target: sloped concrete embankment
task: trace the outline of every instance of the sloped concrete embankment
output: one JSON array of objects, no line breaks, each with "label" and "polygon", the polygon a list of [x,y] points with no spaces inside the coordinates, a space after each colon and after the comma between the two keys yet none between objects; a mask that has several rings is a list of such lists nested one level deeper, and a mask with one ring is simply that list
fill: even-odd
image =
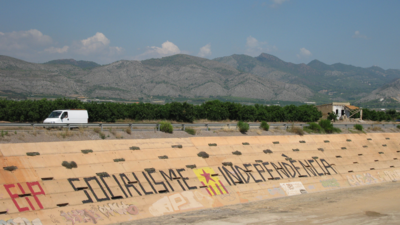
[{"label": "sloped concrete embankment", "polygon": [[[78,224],[82,223],[107,224],[202,209],[315,192],[373,184],[400,179],[400,152],[398,134],[384,133],[380,134],[369,134],[285,136],[215,137],[205,137],[157,139],[93,141],[11,144],[0,144],[0,224]],[[199,151],[209,154],[208,158],[198,157]]]}]

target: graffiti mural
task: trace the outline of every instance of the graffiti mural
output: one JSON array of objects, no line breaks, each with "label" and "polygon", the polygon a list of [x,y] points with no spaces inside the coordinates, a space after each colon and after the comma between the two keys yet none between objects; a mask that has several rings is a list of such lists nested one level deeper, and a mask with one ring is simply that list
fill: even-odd
[{"label": "graffiti mural", "polygon": [[17,217],[17,218],[6,220],[8,221],[2,220],[0,220],[0,225],[17,225],[21,224],[26,225],[43,225],[40,219],[38,218],[35,219],[31,221],[26,218]]},{"label": "graffiti mural", "polygon": [[383,174],[379,172],[378,173],[379,176],[382,181],[395,181],[400,180],[400,170],[396,170],[392,171],[383,171]]},{"label": "graffiti mural", "polygon": [[379,183],[380,181],[369,173],[365,173],[363,174],[358,174],[350,176],[347,175],[347,179],[350,186],[356,186],[372,184]]},{"label": "graffiti mural", "polygon": [[288,196],[297,195],[301,194],[301,190],[305,190],[305,188],[302,183],[303,182],[291,182],[289,183],[280,183],[280,184],[282,188],[286,193]]},{"label": "graffiti mural", "polygon": [[128,215],[126,214],[133,215],[137,215],[139,212],[138,208],[134,205],[133,204],[129,205],[126,205],[126,204],[122,202],[119,204],[115,202],[114,203],[110,203],[98,206],[98,210],[102,213],[108,218],[111,216],[122,215]]},{"label": "graffiti mural", "polygon": [[340,185],[338,181],[334,178],[330,179],[324,180],[320,180],[321,183],[323,187],[340,187]]},{"label": "graffiti mural", "polygon": [[211,197],[205,195],[200,191],[194,191],[194,193],[191,191],[187,191],[185,192],[177,193],[164,197],[160,199],[154,203],[149,207],[149,212],[154,216],[159,216],[174,212],[192,209],[207,207],[211,206],[214,201]]},{"label": "graffiti mural", "polygon": [[60,211],[60,216],[62,216],[65,218],[66,222],[71,222],[72,224],[73,225],[77,223],[90,223],[97,224],[98,219],[99,220],[103,220],[100,215],[99,215],[92,210],[82,209],[84,210],[72,210],[69,212]]},{"label": "graffiti mural", "polygon": [[228,191],[223,184],[219,179],[218,176],[212,176],[217,173],[211,168],[209,167],[205,167],[197,169],[193,169],[193,171],[196,175],[202,185],[207,187],[206,189],[210,196],[228,194],[230,193]]}]

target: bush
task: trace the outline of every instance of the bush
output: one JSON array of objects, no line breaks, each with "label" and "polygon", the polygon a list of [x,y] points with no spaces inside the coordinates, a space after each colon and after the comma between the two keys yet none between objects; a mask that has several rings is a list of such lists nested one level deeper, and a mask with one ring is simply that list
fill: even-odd
[{"label": "bush", "polygon": [[192,128],[185,128],[185,132],[189,133],[187,134],[195,135],[196,134],[196,130],[195,130]]},{"label": "bush", "polygon": [[288,131],[299,135],[301,136],[304,135],[304,131],[301,127],[297,127],[293,126],[289,128]]},{"label": "bush", "polygon": [[397,128],[400,129],[400,125],[397,125]]},{"label": "bush", "polygon": [[316,133],[320,133],[324,131],[323,130],[322,127],[318,124],[314,122],[309,122],[311,123],[307,123],[310,125],[304,128],[305,129],[312,132]]},{"label": "bush", "polygon": [[342,131],[338,128],[334,128],[333,125],[329,119],[323,119],[318,122],[320,123],[318,123],[321,128],[327,133],[339,133]]},{"label": "bush", "polygon": [[337,117],[337,114],[336,113],[332,111],[328,116],[328,118],[327,119],[331,121],[334,120],[332,121],[336,121]]},{"label": "bush", "polygon": [[238,127],[240,132],[242,133],[246,133],[249,129],[249,124],[245,122],[239,121],[237,124]]},{"label": "bush", "polygon": [[364,130],[363,129],[363,126],[360,124],[356,124],[355,123],[354,128],[360,131]]},{"label": "bush", "polygon": [[173,127],[170,122],[162,121],[164,122],[160,122],[160,131],[167,133],[173,133]]},{"label": "bush", "polygon": [[262,121],[260,127],[260,129],[262,129],[266,131],[270,130],[269,129],[269,126],[267,122],[266,121]]}]

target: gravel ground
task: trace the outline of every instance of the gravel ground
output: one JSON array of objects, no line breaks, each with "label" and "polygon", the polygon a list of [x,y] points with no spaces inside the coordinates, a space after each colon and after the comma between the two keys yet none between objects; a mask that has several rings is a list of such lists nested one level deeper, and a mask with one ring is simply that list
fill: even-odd
[{"label": "gravel ground", "polygon": [[[98,130],[98,133],[92,128],[78,129],[74,129],[70,131],[55,129],[48,130],[43,128],[35,128],[35,130],[29,129],[21,129],[14,127],[0,127],[0,143],[21,143],[44,142],[70,141],[89,140],[102,140]],[[130,135],[125,129],[114,129],[104,128],[104,136],[106,140],[115,139],[138,139],[161,138],[181,138],[192,137],[194,136],[182,131],[175,131],[171,134],[158,131],[151,129],[147,131],[132,131]],[[200,129],[196,127],[197,133],[195,136],[203,137],[208,136],[247,136],[270,135],[299,135],[297,134],[286,131],[284,127],[272,127],[269,131],[265,131],[258,129],[250,129],[250,131],[245,134],[241,133],[234,128],[230,129],[226,128],[207,131],[205,128]],[[396,132],[400,132],[400,129],[392,128],[386,128],[377,130],[365,129],[365,133],[383,133],[388,132],[392,133]],[[341,129],[343,134],[350,133],[361,133],[353,128],[348,129]]]}]

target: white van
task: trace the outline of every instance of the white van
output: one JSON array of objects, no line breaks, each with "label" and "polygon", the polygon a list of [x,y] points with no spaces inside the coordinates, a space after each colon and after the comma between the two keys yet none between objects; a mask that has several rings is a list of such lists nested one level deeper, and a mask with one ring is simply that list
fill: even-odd
[{"label": "white van", "polygon": [[43,122],[44,123],[60,124],[61,123],[69,124],[80,123],[78,124],[88,123],[88,114],[87,110],[75,109],[68,109],[64,110],[56,110],[51,113]]}]

